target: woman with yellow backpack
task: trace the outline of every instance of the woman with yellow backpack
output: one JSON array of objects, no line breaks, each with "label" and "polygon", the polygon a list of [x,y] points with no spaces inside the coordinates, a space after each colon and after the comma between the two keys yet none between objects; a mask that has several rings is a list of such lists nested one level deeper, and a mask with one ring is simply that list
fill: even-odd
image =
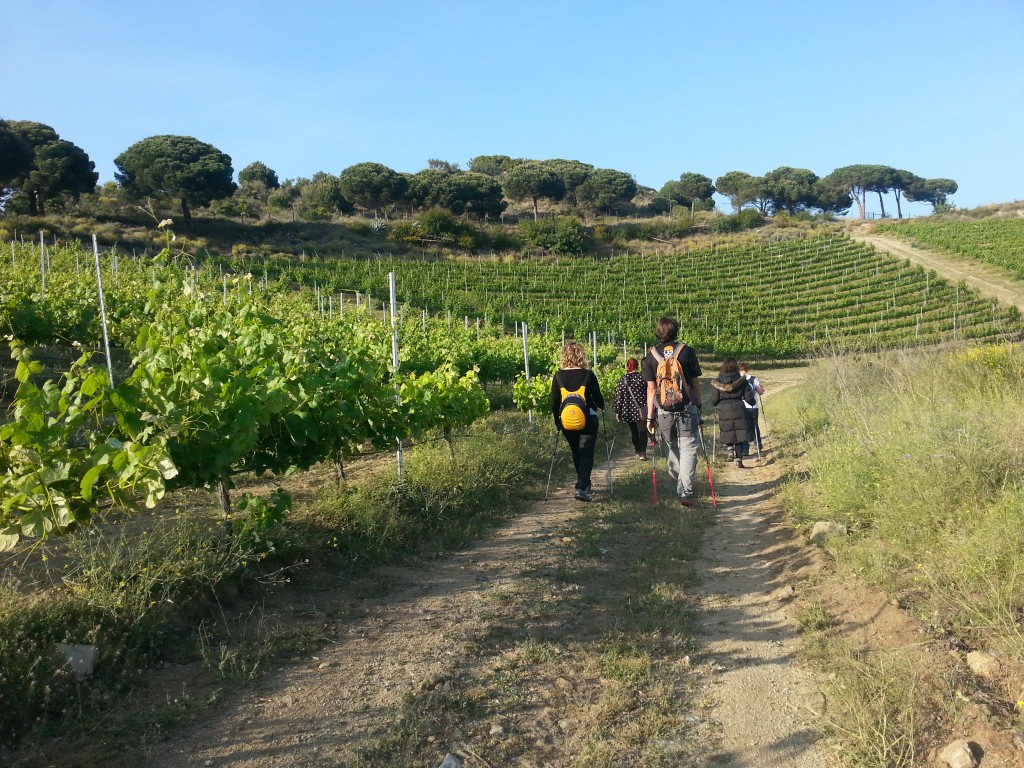
[{"label": "woman with yellow backpack", "polygon": [[561,350],[561,369],[553,376],[551,397],[552,413],[556,427],[563,435],[569,445],[577,475],[574,499],[587,502],[592,501],[591,490],[591,477],[599,429],[598,408],[604,410],[605,404],[597,377],[587,367],[587,353],[578,341],[567,341]]}]

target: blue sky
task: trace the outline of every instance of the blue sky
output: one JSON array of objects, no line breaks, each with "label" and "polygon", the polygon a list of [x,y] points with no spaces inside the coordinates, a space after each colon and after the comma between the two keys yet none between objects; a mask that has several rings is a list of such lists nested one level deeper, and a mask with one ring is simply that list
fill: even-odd
[{"label": "blue sky", "polygon": [[[0,44],[5,73],[0,96],[0,118],[41,121],[84,149],[95,162],[102,181],[114,178],[114,157],[138,140],[156,134],[192,135],[231,155],[235,171],[259,159],[285,178],[339,171],[357,162],[377,161],[400,171],[416,172],[433,157],[462,164],[482,153],[534,158],[569,158],[630,173],[643,185],[657,187],[691,170],[715,178],[733,169],[759,175],[782,165],[807,168],[820,175],[853,162],[884,164],[959,182],[954,202],[961,207],[1024,199],[1024,3],[1019,0],[867,0],[859,3],[678,0],[522,0],[518,2],[421,0],[235,2],[224,0],[157,2],[23,0],[6,4],[0,19]],[[911,213],[926,213],[929,206],[911,205]]]}]

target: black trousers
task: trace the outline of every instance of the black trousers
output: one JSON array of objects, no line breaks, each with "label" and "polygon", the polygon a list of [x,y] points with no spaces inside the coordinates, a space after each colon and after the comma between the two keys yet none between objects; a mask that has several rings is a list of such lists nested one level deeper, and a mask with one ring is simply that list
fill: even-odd
[{"label": "black trousers", "polygon": [[758,450],[763,450],[763,444],[759,424],[759,408],[753,408],[748,410],[749,418],[752,427],[756,445]]},{"label": "black trousers", "polygon": [[642,422],[627,422],[631,433],[631,438],[632,444],[636,453],[641,454],[646,453],[648,437],[648,433],[646,429],[646,425],[641,426]]},{"label": "black trousers", "polygon": [[587,423],[584,430],[575,432],[566,430],[562,432],[570,448],[577,477],[575,488],[579,490],[587,490],[590,486],[599,429],[598,417],[587,417]]}]

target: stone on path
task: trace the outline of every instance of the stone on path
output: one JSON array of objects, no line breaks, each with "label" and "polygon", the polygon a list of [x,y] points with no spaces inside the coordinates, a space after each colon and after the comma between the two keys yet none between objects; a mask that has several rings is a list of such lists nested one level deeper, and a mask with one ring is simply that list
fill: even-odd
[{"label": "stone on path", "polygon": [[965,739],[959,739],[946,746],[939,755],[939,760],[944,762],[950,768],[976,768],[979,764],[972,747],[977,746]]},{"label": "stone on path", "polygon": [[59,643],[56,647],[58,653],[64,657],[72,673],[81,678],[89,677],[94,673],[98,658],[98,647],[90,645],[68,644]]},{"label": "stone on path", "polygon": [[987,653],[975,651],[967,654],[966,659],[969,668],[976,676],[987,678],[995,677],[999,672],[999,662],[995,657]]},{"label": "stone on path", "polygon": [[823,546],[826,541],[831,538],[847,535],[847,529],[845,525],[832,521],[820,521],[815,523],[809,536],[810,542],[816,546]]}]

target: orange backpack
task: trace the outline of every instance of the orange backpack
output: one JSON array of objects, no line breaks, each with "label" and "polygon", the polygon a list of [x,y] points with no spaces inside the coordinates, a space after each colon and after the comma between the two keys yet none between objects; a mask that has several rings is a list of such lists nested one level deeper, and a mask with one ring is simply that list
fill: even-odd
[{"label": "orange backpack", "polygon": [[659,353],[656,348],[652,348],[651,352],[658,363],[656,374],[656,384],[655,397],[658,408],[664,411],[673,412],[684,410],[691,401],[690,389],[685,376],[680,358],[683,350],[686,344],[664,344],[663,353]]}]

